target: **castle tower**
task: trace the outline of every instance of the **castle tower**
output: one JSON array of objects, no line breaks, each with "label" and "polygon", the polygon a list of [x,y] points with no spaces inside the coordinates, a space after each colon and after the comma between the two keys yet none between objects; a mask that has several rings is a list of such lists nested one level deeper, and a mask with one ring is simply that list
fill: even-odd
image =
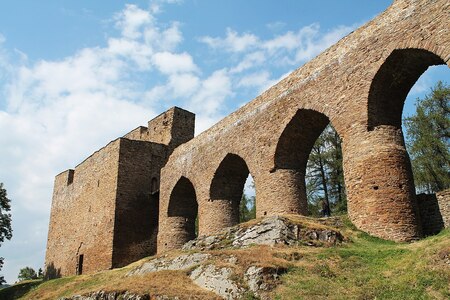
[{"label": "castle tower", "polygon": [[174,106],[148,122],[148,127],[139,127],[111,142],[91,155],[72,170],[67,170],[56,176],[55,180],[45,262],[47,274],[55,276],[63,276],[87,273],[123,266],[156,252],[156,241],[158,226],[160,170],[166,163],[169,156],[177,146],[193,138],[195,114]]}]

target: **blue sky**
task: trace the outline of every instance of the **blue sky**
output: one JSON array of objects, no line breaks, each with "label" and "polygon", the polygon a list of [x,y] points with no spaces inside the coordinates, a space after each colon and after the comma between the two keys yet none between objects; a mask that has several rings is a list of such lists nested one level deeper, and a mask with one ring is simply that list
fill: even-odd
[{"label": "blue sky", "polygon": [[[54,175],[64,170],[75,166],[94,151],[174,105],[189,109],[197,114],[196,133],[201,132],[263,91],[350,32],[371,19],[388,7],[392,1],[355,0],[329,1],[214,1],[210,0],[110,1],[4,1],[0,5],[0,181],[4,183],[13,204],[13,240],[5,242],[0,249],[0,255],[6,258],[2,272],[9,283],[14,282],[21,267],[31,266],[37,269],[43,266]],[[411,92],[405,108],[407,114],[414,110],[414,99],[422,95],[439,79],[449,81],[447,67],[437,67],[424,74]]]}]

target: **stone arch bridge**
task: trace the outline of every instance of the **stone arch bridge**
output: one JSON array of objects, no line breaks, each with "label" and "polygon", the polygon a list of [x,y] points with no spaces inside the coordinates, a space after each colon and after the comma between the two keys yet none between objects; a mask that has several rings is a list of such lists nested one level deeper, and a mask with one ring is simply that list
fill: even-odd
[{"label": "stone arch bridge", "polygon": [[238,222],[238,206],[245,180],[249,173],[254,177],[257,198],[256,203],[257,216],[281,214],[306,214],[305,171],[308,157],[314,142],[330,121],[343,140],[343,167],[348,200],[348,212],[351,220],[358,228],[379,237],[397,241],[408,241],[421,237],[421,225],[418,215],[413,177],[401,127],[401,116],[406,95],[420,76],[430,66],[442,64],[450,65],[450,2],[446,0],[396,0],[388,9],[367,24],[356,30],[250,102],[195,138],[177,148],[161,172],[158,252],[179,247],[195,236],[195,217],[199,216],[199,234],[209,234]]}]

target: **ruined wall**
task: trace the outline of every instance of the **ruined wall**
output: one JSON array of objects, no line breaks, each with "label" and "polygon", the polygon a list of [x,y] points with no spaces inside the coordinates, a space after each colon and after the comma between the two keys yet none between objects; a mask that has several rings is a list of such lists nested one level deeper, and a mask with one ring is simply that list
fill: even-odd
[{"label": "ruined wall", "polygon": [[141,126],[133,130],[123,137],[129,139],[147,141],[161,144],[168,145],[170,154],[177,146],[188,141],[194,137],[195,118],[195,114],[178,107],[173,107],[148,122],[148,127]]},{"label": "ruined wall", "polygon": [[444,228],[450,228],[450,189],[448,189],[437,193],[436,196],[441,214],[443,220],[444,226]]},{"label": "ruined wall", "polygon": [[[304,213],[304,167],[302,154],[308,153],[319,126],[310,126],[304,122],[316,122],[318,114],[333,124],[343,141],[343,163],[350,219],[358,228],[376,236],[397,241],[409,241],[421,237],[421,231],[409,157],[406,151],[401,125],[401,113],[406,95],[419,76],[431,65],[450,64],[450,20],[446,11],[450,11],[450,3],[446,0],[429,1],[423,0],[396,0],[387,10],[365,25],[353,32],[247,104],[192,140],[177,148],[162,171],[160,213],[160,234],[158,238],[158,252],[175,246],[170,233],[172,222],[169,215],[169,204],[173,190],[180,178],[186,177],[195,189],[199,218],[199,234],[208,234],[218,229],[212,225],[224,212],[217,208],[211,198],[211,185],[219,167],[227,155],[235,154],[244,160],[255,182],[257,198],[256,208],[258,216],[286,213]],[[290,124],[299,113],[301,117],[292,134],[288,134]],[[286,149],[298,152],[298,156],[285,155],[276,149]]]},{"label": "ruined wall", "polygon": [[83,256],[82,273],[88,273],[125,265],[156,252],[156,241],[158,229],[160,171],[175,147],[193,137],[194,131],[194,115],[182,109],[175,107],[149,121],[150,129],[142,126],[135,129],[96,152],[84,161],[73,170],[66,171],[56,177],[55,182],[47,246],[46,266],[56,268],[64,276],[80,273],[79,262]]},{"label": "ruined wall", "polygon": [[90,273],[100,270],[112,268],[112,254],[114,219],[119,154],[120,140],[115,140],[89,157],[73,170],[68,170],[56,176],[55,181],[47,245],[46,260],[46,267],[53,266],[60,270],[61,276],[77,274],[79,254],[84,256],[83,267],[83,273]]},{"label": "ruined wall", "polygon": [[120,142],[119,166],[114,234],[113,267],[121,267],[144,257],[154,254],[156,251],[156,241],[158,225],[159,199],[159,191],[160,169],[166,163],[167,147],[164,145],[142,141],[129,140],[122,138]]},{"label": "ruined wall", "polygon": [[450,189],[439,192],[435,194],[421,194],[417,195],[418,205],[419,207],[421,220],[424,234],[429,235],[435,234],[439,232],[444,228],[450,228]]}]

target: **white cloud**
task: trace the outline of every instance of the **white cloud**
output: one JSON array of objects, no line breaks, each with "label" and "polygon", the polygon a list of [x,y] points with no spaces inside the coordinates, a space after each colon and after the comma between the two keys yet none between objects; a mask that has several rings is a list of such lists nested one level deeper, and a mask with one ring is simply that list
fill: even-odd
[{"label": "white cloud", "polygon": [[181,32],[179,28],[181,24],[178,22],[172,22],[169,28],[163,29],[159,28],[155,23],[155,26],[149,26],[143,29],[143,38],[146,44],[151,46],[155,51],[174,51],[179,44],[183,41],[183,37]]},{"label": "white cloud", "polygon": [[262,46],[265,49],[270,52],[273,52],[279,49],[292,50],[299,47],[299,46],[301,42],[301,36],[290,31],[289,31],[284,34],[276,37],[270,40],[264,42]]},{"label": "white cloud", "polygon": [[189,97],[199,88],[200,84],[200,80],[197,76],[190,74],[175,74],[170,76],[168,85],[173,92],[173,97]]},{"label": "white cloud", "polygon": [[154,55],[152,60],[160,72],[166,74],[170,74],[186,72],[193,72],[197,71],[197,67],[193,61],[192,57],[187,53],[176,54],[168,52],[159,52]]},{"label": "white cloud", "polygon": [[190,110],[193,111],[198,112],[196,133],[201,132],[209,127],[218,120],[219,116],[221,116],[220,111],[223,107],[223,103],[227,97],[232,95],[232,87],[231,80],[226,69],[216,71],[201,83],[201,86],[196,94],[192,96],[192,99],[188,105]]},{"label": "white cloud", "polygon": [[123,37],[131,39],[136,39],[142,36],[141,28],[146,25],[151,24],[153,20],[153,16],[147,11],[141,9],[133,4],[126,4],[125,9],[119,13],[115,15],[116,26],[121,30]]},{"label": "white cloud", "polygon": [[216,38],[211,37],[207,36],[201,37],[199,40],[204,43],[205,43],[212,48],[216,48],[223,49],[230,52],[241,52],[246,51],[251,48],[257,45],[259,41],[257,36],[253,34],[248,33],[244,33],[240,35],[235,31],[227,27],[226,33],[226,37],[224,39],[216,37]]},{"label": "white cloud", "polygon": [[243,56],[237,65],[231,69],[231,73],[237,73],[266,64],[266,68],[270,66],[285,65],[297,66],[302,63],[312,58],[336,42],[346,34],[347,34],[357,25],[351,26],[340,26],[325,33],[321,33],[319,24],[312,24],[301,28],[297,32],[289,31],[278,35],[270,39],[263,39],[251,33],[239,33],[229,28],[227,29],[225,38],[212,37],[208,36],[201,37],[200,41],[206,44],[211,48],[220,50],[224,52],[230,52]]},{"label": "white cloud", "polygon": [[263,72],[258,72],[249,74],[244,77],[239,81],[238,86],[247,87],[260,87],[266,85],[270,78],[270,73],[267,71],[261,71]]},{"label": "white cloud", "polygon": [[262,51],[258,51],[256,52],[250,53],[244,56],[244,58],[240,61],[238,65],[230,70],[231,73],[238,73],[262,64],[266,61],[266,56],[264,52]]}]

